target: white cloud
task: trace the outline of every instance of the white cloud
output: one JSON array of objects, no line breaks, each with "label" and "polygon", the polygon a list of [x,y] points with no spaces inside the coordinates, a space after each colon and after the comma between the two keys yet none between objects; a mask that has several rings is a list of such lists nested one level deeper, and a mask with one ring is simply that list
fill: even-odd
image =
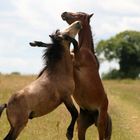
[{"label": "white cloud", "polygon": [[132,15],[136,14],[134,15],[140,15],[139,11],[140,7],[140,1],[138,0],[116,0],[118,1],[107,0],[103,2],[103,0],[98,0],[97,4],[99,8],[100,7],[102,11],[109,13],[107,14],[111,13],[109,14],[114,14],[115,16],[115,14],[120,16],[121,15],[125,15],[125,14],[130,16],[130,15],[134,14]]},{"label": "white cloud", "polygon": [[22,72],[24,74],[34,73],[34,74],[39,72],[43,66],[42,65],[42,61],[41,63],[40,59],[35,58],[33,59],[29,58],[31,59],[19,58],[17,57],[13,58],[9,58],[1,57],[0,60],[1,60],[0,63],[0,72],[8,73],[15,72],[15,71],[18,72]]},{"label": "white cloud", "polygon": [[139,30],[140,32],[140,17],[129,17],[127,16],[119,17],[113,16],[115,17],[106,17],[98,20],[95,26],[97,26],[100,28],[96,28],[95,33],[96,36],[99,41],[102,37],[104,39],[105,37],[105,39],[110,37],[111,35],[115,35],[115,34],[125,30]]},{"label": "white cloud", "polygon": [[109,62],[105,61],[102,63],[101,63],[99,71],[100,75],[103,73],[106,73],[115,68],[115,69],[119,69],[119,65],[115,62],[117,61],[113,61]]},{"label": "white cloud", "polygon": [[[0,14],[0,71],[5,72],[3,71],[8,71],[19,70],[24,73],[33,72],[37,71],[37,69],[40,69],[41,62],[40,60],[41,52],[33,49],[29,48],[28,43],[30,41],[36,40],[49,41],[48,35],[58,28],[62,28],[68,25],[63,21],[62,21],[60,16],[62,12],[67,11],[71,11],[75,12],[77,11],[81,11],[89,13],[95,13],[95,14],[91,21],[91,26],[93,30],[93,34],[95,34],[95,43],[101,39],[105,39],[121,31],[129,29],[134,30],[140,30],[140,11],[139,13],[140,5],[140,0],[116,0],[118,1],[106,0],[107,1],[101,0],[96,1],[88,0],[73,0],[59,0],[61,1],[49,0],[44,1],[36,0],[10,0],[8,1],[3,1],[0,6],[1,11]],[[35,61],[35,65],[29,69],[24,67],[28,67],[28,63],[34,64]],[[28,55],[29,60],[25,59]],[[8,62],[11,64],[8,67]],[[29,57],[30,54],[33,57]]]}]

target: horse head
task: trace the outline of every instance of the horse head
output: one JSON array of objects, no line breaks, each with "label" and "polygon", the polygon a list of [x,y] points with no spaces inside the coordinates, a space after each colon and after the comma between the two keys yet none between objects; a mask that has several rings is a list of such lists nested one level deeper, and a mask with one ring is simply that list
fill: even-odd
[{"label": "horse head", "polygon": [[61,30],[56,30],[56,32],[51,35],[50,36],[52,40],[55,40],[60,42],[64,45],[62,46],[71,46],[69,45],[72,41],[73,45],[74,43],[75,45],[76,41],[74,38],[76,35],[80,30],[81,28],[82,30],[82,26],[80,21],[76,21],[72,23],[69,27],[65,29],[60,31]]},{"label": "horse head", "polygon": [[76,21],[81,21],[82,25],[86,24],[88,20],[88,24],[90,21],[90,19],[93,15],[94,14],[89,14],[82,12],[73,13],[71,12],[63,12],[61,15],[62,19],[64,20],[69,24],[70,24]]},{"label": "horse head", "polygon": [[[51,39],[53,43],[58,43],[62,45],[63,43],[63,46],[69,46],[69,44],[71,41],[74,45],[76,41],[75,42],[74,38],[78,32],[79,32],[82,27],[82,26],[80,21],[76,21],[73,23],[67,28],[61,31],[59,29],[54,32],[53,34],[49,35],[49,36]],[[38,46],[39,47],[48,47],[52,46],[52,43],[44,43],[40,41],[36,41],[28,43],[30,44],[30,46],[34,47]]]}]

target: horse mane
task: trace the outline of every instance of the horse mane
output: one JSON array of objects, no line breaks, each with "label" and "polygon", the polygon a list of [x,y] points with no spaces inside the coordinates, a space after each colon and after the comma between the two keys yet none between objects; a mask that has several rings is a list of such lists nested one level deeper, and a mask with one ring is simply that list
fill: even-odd
[{"label": "horse mane", "polygon": [[87,13],[83,12],[78,12],[76,13],[87,15]]},{"label": "horse mane", "polygon": [[91,40],[92,50],[91,50],[93,53],[95,57],[97,64],[98,70],[100,68],[100,64],[97,56],[96,57],[96,53],[94,49],[95,49],[93,38],[92,31],[91,32],[91,27],[90,25],[91,36]]},{"label": "horse mane", "polygon": [[40,72],[37,77],[38,78],[42,75],[45,70],[50,71],[52,71],[54,68],[56,64],[56,62],[57,64],[59,60],[60,61],[63,55],[64,49],[64,48],[59,40],[55,39],[56,38],[51,38],[52,42],[52,44],[48,47],[50,48],[46,48],[44,51],[44,53],[42,57],[43,57],[44,65],[45,65],[44,67]]},{"label": "horse mane", "polygon": [[95,53],[94,48],[95,50],[94,45],[94,44],[92,32],[91,29],[92,31],[91,26],[88,27],[90,27],[91,35],[91,42],[92,48],[92,52]]},{"label": "horse mane", "polygon": [[60,41],[53,39],[52,38],[53,44],[52,42],[52,46],[47,49],[44,50],[43,58],[44,62],[44,64],[49,68],[47,69],[52,69],[58,61],[62,58],[64,50],[64,49],[61,43],[60,42]]},{"label": "horse mane", "polygon": [[97,64],[98,70],[100,68],[100,64],[97,56],[96,57],[96,53],[94,49],[95,49],[93,38],[92,31],[91,30],[91,26],[88,27],[90,27],[91,35],[91,40],[92,50],[91,50],[93,53],[97,62]]}]

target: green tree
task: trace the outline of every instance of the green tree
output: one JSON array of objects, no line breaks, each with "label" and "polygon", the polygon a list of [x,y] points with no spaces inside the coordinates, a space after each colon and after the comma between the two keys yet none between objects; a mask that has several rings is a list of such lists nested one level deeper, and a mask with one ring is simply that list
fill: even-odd
[{"label": "green tree", "polygon": [[[116,69],[115,74],[116,75],[120,78],[136,78],[139,76],[140,72],[140,32],[136,31],[124,31],[111,38],[107,40],[101,40],[98,44],[96,48],[96,51],[99,57],[103,55],[106,60],[110,61],[114,59],[118,60],[118,61],[120,68],[118,71]],[[114,70],[113,71],[114,73]]]}]

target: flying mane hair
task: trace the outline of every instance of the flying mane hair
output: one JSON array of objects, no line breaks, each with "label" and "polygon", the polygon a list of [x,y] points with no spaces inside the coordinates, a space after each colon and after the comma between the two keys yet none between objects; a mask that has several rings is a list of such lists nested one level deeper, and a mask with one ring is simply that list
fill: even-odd
[{"label": "flying mane hair", "polygon": [[61,60],[61,59],[63,55],[64,49],[62,45],[60,40],[56,39],[58,38],[54,36],[57,36],[56,32],[55,34],[52,34],[51,37],[52,44],[44,50],[44,53],[42,57],[43,57],[45,67],[44,65],[44,67],[40,72],[37,77],[38,78],[39,78],[47,68],[48,71],[52,71],[58,61]]}]

